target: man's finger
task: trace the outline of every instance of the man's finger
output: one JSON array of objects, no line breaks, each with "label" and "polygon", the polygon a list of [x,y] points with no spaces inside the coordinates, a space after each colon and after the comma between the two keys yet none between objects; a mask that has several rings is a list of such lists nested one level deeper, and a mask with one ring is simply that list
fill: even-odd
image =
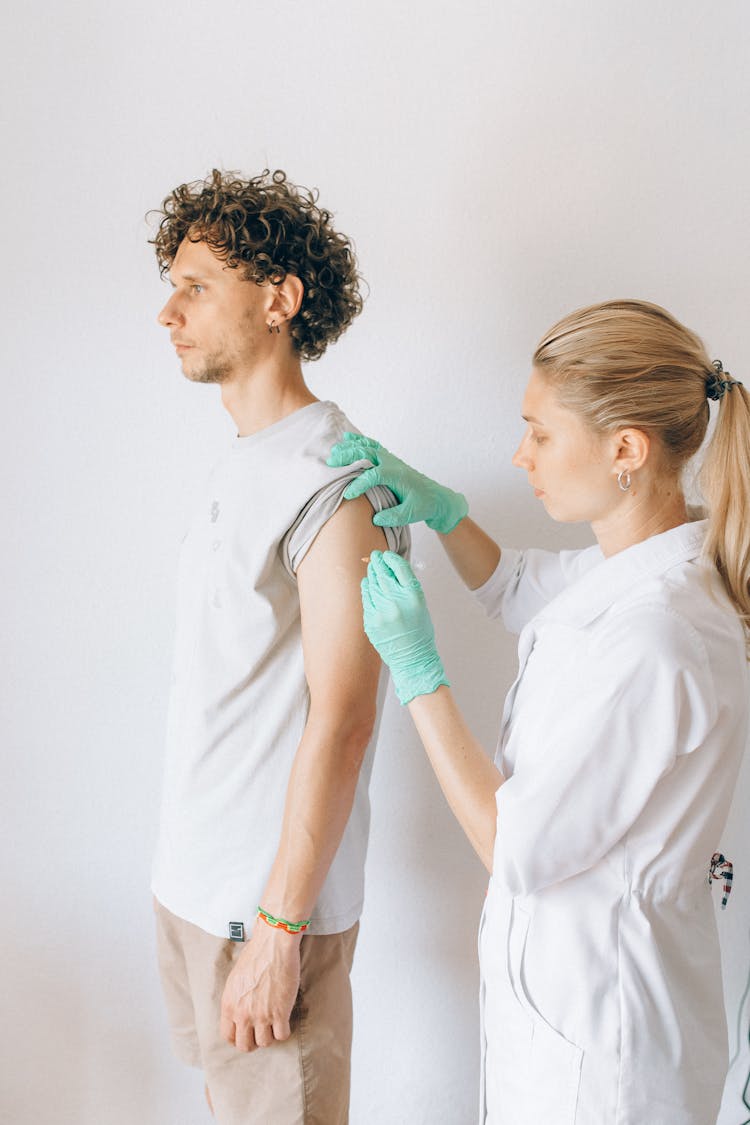
[{"label": "man's finger", "polygon": [[274,1036],[273,1027],[263,1024],[261,1025],[256,1025],[254,1029],[254,1036],[257,1047],[262,1048],[270,1046],[274,1040]]},{"label": "man's finger", "polygon": [[222,1014],[220,1021],[220,1033],[222,1038],[231,1045],[235,1045],[235,1037],[236,1025],[232,1019]]},{"label": "man's finger", "polygon": [[252,1024],[247,1020],[242,1020],[236,1025],[235,1040],[235,1047],[240,1051],[247,1053],[256,1050],[256,1042]]},{"label": "man's finger", "polygon": [[284,1041],[290,1038],[291,1032],[291,1026],[289,1020],[285,1020],[278,1018],[273,1021],[273,1036],[276,1041]]}]

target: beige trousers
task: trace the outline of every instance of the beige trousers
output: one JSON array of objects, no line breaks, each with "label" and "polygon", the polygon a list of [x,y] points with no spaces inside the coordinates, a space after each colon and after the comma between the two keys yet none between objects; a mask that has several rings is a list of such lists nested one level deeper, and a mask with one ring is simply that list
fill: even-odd
[{"label": "beige trousers", "polygon": [[158,957],[175,1053],[185,1063],[203,1068],[218,1125],[348,1125],[352,1013],[350,975],[359,924],[339,935],[304,935],[301,941],[301,985],[291,1021],[291,1039],[250,1053],[239,1052],[222,1039],[219,1032],[221,998],[226,978],[244,945],[213,936],[172,914],[155,900]]}]

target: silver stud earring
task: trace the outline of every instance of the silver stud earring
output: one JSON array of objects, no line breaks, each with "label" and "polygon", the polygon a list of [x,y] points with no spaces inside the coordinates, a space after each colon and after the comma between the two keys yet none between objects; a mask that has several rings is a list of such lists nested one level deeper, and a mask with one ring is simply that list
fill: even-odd
[{"label": "silver stud earring", "polygon": [[621,470],[617,477],[617,482],[621,491],[626,492],[631,488],[631,473],[627,470]]}]

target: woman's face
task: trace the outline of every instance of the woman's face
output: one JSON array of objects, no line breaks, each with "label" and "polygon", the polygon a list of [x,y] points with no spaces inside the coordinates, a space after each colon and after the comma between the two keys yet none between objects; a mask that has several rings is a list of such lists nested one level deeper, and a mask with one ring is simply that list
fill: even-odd
[{"label": "woman's face", "polygon": [[552,386],[537,369],[533,369],[523,398],[522,415],[527,425],[525,433],[513,458],[513,465],[526,470],[530,484],[552,518],[564,522],[595,522],[607,516],[619,502],[623,495],[617,487],[616,473],[613,464],[617,444],[612,438],[595,435],[574,412],[559,403]]}]

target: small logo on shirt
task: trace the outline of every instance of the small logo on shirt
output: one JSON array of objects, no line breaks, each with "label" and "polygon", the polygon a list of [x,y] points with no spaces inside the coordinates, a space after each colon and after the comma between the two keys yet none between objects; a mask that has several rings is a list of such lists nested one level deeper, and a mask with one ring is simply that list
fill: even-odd
[{"label": "small logo on shirt", "polygon": [[219,516],[220,510],[220,506],[218,501],[214,500],[211,506],[210,516],[212,524],[216,522]]},{"label": "small logo on shirt", "polygon": [[241,922],[229,922],[229,939],[236,942],[244,942],[245,939],[244,934],[244,924]]}]

